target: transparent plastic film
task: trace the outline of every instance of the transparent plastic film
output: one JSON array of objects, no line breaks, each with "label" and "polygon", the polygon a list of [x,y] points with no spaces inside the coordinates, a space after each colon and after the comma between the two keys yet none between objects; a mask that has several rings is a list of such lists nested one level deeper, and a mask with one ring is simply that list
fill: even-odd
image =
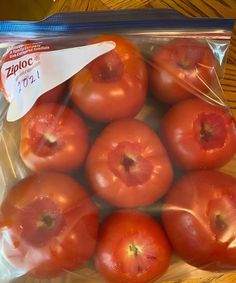
[{"label": "transparent plastic film", "polygon": [[216,47],[216,43],[212,44],[205,40],[193,39],[172,38],[159,47],[154,46],[149,64],[150,64],[150,85],[154,95],[162,101],[168,103],[174,103],[183,99],[191,97],[193,95],[209,102],[217,104],[223,107],[228,107],[224,101],[224,96],[220,81],[219,81],[223,74],[224,62],[228,47],[226,44],[220,44]]},{"label": "transparent plastic film", "polygon": [[215,277],[236,268],[235,230],[236,194],[235,156],[236,152],[236,127],[235,120],[225,98],[221,82],[226,64],[233,20],[225,19],[189,19],[170,11],[148,11],[111,12],[58,14],[39,22],[0,22],[1,60],[0,80],[1,84],[0,121],[0,283],[7,283],[101,283],[105,282],[124,283],[174,282],[179,280]]},{"label": "transparent plastic film", "polygon": [[[223,272],[234,269],[234,253],[235,247],[234,228],[234,215],[235,211],[234,198],[235,179],[227,174],[215,171],[206,171],[200,171],[190,172],[175,183],[167,195],[166,199],[163,206],[163,220],[166,230],[169,235],[175,249],[179,254],[183,258],[190,264],[203,270]],[[201,246],[192,244],[204,240]],[[178,234],[180,230],[186,232]],[[173,221],[179,226],[173,225]],[[182,242],[182,248],[180,242]]]},{"label": "transparent plastic film", "polygon": [[[1,80],[4,93],[7,99],[10,103],[7,116],[8,121],[13,121],[18,119],[25,115],[36,101],[41,95],[63,83],[71,77],[92,60],[98,56],[110,51],[114,46],[112,42],[108,43],[100,43],[94,46],[88,46],[73,48],[65,50],[49,51],[51,47],[42,43],[33,43],[31,44],[26,42],[25,44],[14,47],[7,51],[7,55],[3,57]],[[59,62],[64,65],[64,69],[57,73]],[[82,57],[79,62],[70,60],[75,57]],[[51,66],[50,70],[47,68],[48,64]],[[58,74],[52,77],[51,73]],[[83,55],[87,53],[87,57]]]},{"label": "transparent plastic film", "polygon": [[[1,120],[1,131],[0,135],[1,153],[1,193],[0,198],[2,203],[7,194],[7,190],[18,182],[22,179],[28,175],[28,171],[23,165],[22,161],[18,155],[19,137],[17,133],[17,129],[19,129],[19,124],[14,125],[10,124],[5,121]],[[12,280],[25,274],[25,271],[12,265],[8,258],[4,253],[4,246],[6,242],[10,243],[12,239],[8,232],[11,231],[11,223],[10,219],[3,217],[1,212],[0,215],[1,239],[0,241],[1,253],[1,262],[0,266],[1,282],[11,282]],[[13,160],[12,156],[16,156]],[[7,113],[4,110],[3,113]]]}]

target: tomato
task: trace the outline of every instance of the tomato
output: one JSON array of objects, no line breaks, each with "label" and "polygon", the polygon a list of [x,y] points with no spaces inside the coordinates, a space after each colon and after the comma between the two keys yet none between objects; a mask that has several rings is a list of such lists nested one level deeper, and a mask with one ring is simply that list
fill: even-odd
[{"label": "tomato", "polygon": [[115,283],[142,283],[149,282],[154,279],[161,276],[167,269],[169,265],[171,256],[171,249],[167,239],[159,224],[147,214],[136,211],[119,211],[117,212],[113,212],[102,224],[100,228],[95,256],[95,264],[98,271],[108,282]]},{"label": "tomato", "polygon": [[178,181],[169,192],[163,206],[163,222],[168,236],[177,254],[190,264],[203,269],[219,271],[236,268],[236,245],[235,247],[236,236],[235,232],[236,228],[236,179],[223,173],[208,170],[189,172]]},{"label": "tomato", "polygon": [[72,271],[77,269],[92,256],[95,248],[98,228],[98,212],[96,207],[91,200],[80,184],[68,176],[60,173],[40,173],[28,177],[22,180],[10,190],[1,206],[2,217],[10,225],[0,231],[1,243],[1,248],[4,255],[13,266],[31,274],[31,276],[41,278],[50,278],[58,275],[67,270]]},{"label": "tomato", "polygon": [[87,128],[80,117],[67,107],[53,103],[45,103],[32,108],[22,120],[21,129],[20,154],[26,166],[34,171],[45,171],[50,170],[66,172],[77,169],[82,165],[88,150],[88,133]]},{"label": "tomato", "polygon": [[215,68],[217,65],[216,60],[209,46],[194,39],[185,39],[181,38],[172,40],[158,49],[155,48],[151,59],[150,70],[150,84],[154,96],[160,100],[167,103],[175,103],[181,100],[192,97],[195,93],[195,95],[207,94],[213,82],[215,76]]},{"label": "tomato", "polygon": [[141,54],[138,48],[130,41],[122,37],[115,35],[103,35],[94,39],[91,43],[95,43],[105,41],[114,41],[116,45],[115,49],[103,55],[96,59],[74,76],[71,81],[70,87],[72,95],[72,100],[79,109],[90,118],[97,121],[102,121],[106,122],[121,118],[132,117],[136,115],[144,104],[147,92],[147,70]]},{"label": "tomato", "polygon": [[129,119],[123,119],[110,123],[97,138],[90,151],[86,163],[86,175],[91,187],[97,195],[114,205],[120,207],[134,207],[147,205],[152,203],[162,197],[168,189],[171,183],[173,175],[172,167],[164,147],[156,133],[143,122],[131,118]]},{"label": "tomato", "polygon": [[214,106],[197,98],[193,98],[175,104],[164,116],[161,122],[161,130],[166,146],[168,149],[170,154],[178,165],[188,170],[191,169],[200,169],[213,168],[221,166],[228,162],[232,158],[236,151],[236,132],[235,121],[226,108]]},{"label": "tomato", "polygon": [[43,94],[44,95],[40,96],[36,102],[36,105],[43,103],[58,102],[60,102],[63,98],[63,97],[65,98],[66,96],[67,82],[66,82],[59,84],[59,85]]}]

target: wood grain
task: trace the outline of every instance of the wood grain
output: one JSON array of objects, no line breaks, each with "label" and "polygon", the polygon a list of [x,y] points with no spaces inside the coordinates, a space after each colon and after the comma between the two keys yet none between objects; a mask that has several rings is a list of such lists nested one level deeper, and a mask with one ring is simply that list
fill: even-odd
[{"label": "wood grain", "polygon": [[46,13],[47,14],[50,7],[52,1],[50,0],[39,0],[35,1],[29,0],[11,0],[10,4],[9,6],[9,1],[2,0],[1,2],[0,0],[0,20],[20,20],[35,21],[40,20],[45,17]]},{"label": "wood grain", "polygon": [[[173,8],[185,15],[191,17],[236,18],[236,0],[138,0],[90,0],[74,0],[70,1],[62,0],[58,0],[53,4],[49,13],[50,14],[57,12],[74,11],[97,10],[136,8]],[[206,273],[188,266],[180,261],[176,266],[173,264],[167,274],[157,281],[159,283],[224,283],[236,283],[236,272],[233,272],[224,274]],[[224,77],[220,82],[223,90],[226,101],[228,102],[232,110],[232,114],[236,117],[236,35],[236,25],[235,25],[229,50],[228,61],[226,65]],[[84,280],[80,280],[76,275],[72,282],[75,283],[79,283],[83,282],[90,283],[100,283],[104,282],[96,273],[90,274],[88,269],[84,274]],[[236,156],[232,161],[223,167],[222,167],[221,171],[236,176]]]}]

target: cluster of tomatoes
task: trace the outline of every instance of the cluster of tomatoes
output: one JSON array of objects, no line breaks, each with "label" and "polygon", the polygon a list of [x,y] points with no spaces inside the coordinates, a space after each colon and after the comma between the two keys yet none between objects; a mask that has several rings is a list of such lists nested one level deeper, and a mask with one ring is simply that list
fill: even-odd
[{"label": "cluster of tomatoes", "polygon": [[[207,94],[214,80],[216,60],[210,48],[204,43],[191,39],[174,39],[153,50],[147,65],[138,47],[127,39],[114,35],[99,36],[91,43],[109,40],[116,42],[116,48],[93,61],[67,82],[44,94],[21,121],[20,155],[26,166],[33,172],[10,190],[1,206],[1,249],[10,263],[38,278],[49,278],[59,275],[65,271],[73,271],[93,257],[97,271],[110,283],[145,283],[163,275],[170,263],[173,250],[188,263],[203,269],[216,270],[236,268],[236,179],[215,170],[232,159],[236,151],[236,128],[234,119],[226,108],[212,105],[195,96]],[[156,132],[148,123],[134,118],[145,104],[149,88],[158,103],[164,102],[169,105],[160,122],[160,131]],[[158,219],[139,208],[162,203]],[[94,204],[97,199],[113,208],[107,217],[101,218],[102,211]],[[178,168],[181,176],[174,174]],[[70,89],[65,98],[66,88]]]}]

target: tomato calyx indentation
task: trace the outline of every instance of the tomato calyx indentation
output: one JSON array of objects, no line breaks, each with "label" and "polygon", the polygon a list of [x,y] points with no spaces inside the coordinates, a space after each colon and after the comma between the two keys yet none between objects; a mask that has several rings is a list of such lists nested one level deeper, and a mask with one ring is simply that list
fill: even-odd
[{"label": "tomato calyx indentation", "polygon": [[187,70],[192,68],[192,65],[188,59],[183,60],[177,62],[178,67],[180,67],[182,69]]},{"label": "tomato calyx indentation", "polygon": [[143,234],[139,234],[138,238],[134,238],[134,236],[127,235],[127,237],[122,239],[122,241],[118,244],[116,253],[115,254],[117,257],[121,255],[123,256],[122,260],[119,263],[120,268],[126,273],[131,275],[136,274],[140,275],[146,272],[153,264],[157,259],[157,254],[155,248],[153,251],[152,242],[151,238],[146,238]]},{"label": "tomato calyx indentation", "polygon": [[43,137],[47,143],[49,147],[54,147],[57,143],[57,139],[55,135],[49,133],[45,133],[43,136]]},{"label": "tomato calyx indentation", "polygon": [[196,134],[199,141],[201,145],[204,150],[208,150],[220,148],[224,146],[225,141],[227,133],[224,119],[221,115],[214,113],[201,113],[196,120],[195,123]]},{"label": "tomato calyx indentation", "polygon": [[46,244],[53,237],[57,235],[60,231],[62,227],[64,222],[64,218],[62,214],[57,206],[52,200],[47,197],[42,197],[32,201],[32,202],[19,213],[19,221],[22,233],[21,234],[22,239],[28,243],[33,246],[40,246]]},{"label": "tomato calyx indentation", "polygon": [[214,136],[213,129],[206,123],[202,122],[201,125],[200,134],[200,138],[207,142],[211,140]]},{"label": "tomato calyx indentation", "polygon": [[90,62],[89,68],[90,70],[94,81],[99,83],[104,82],[113,82],[118,80],[122,77],[123,71],[123,64],[120,58],[116,52],[115,51],[111,51],[101,56],[96,59],[91,63]]},{"label": "tomato calyx indentation", "polygon": [[128,186],[135,186],[143,184],[149,180],[153,169],[153,165],[148,159],[143,156],[143,149],[141,145],[137,143],[125,142],[121,142],[113,149],[109,152],[108,157],[108,161],[109,167],[115,176],[119,178]]},{"label": "tomato calyx indentation", "polygon": [[55,223],[55,217],[53,215],[47,214],[45,214],[40,217],[40,218],[37,222],[37,224],[36,224],[39,229],[43,228],[50,229],[54,227]]},{"label": "tomato calyx indentation", "polygon": [[136,160],[135,160],[133,156],[133,158],[127,155],[124,155],[121,161],[121,165],[123,166],[125,171],[128,172],[132,172],[132,167],[134,167],[136,162]]},{"label": "tomato calyx indentation", "polygon": [[39,156],[43,157],[51,155],[58,151],[61,148],[62,144],[57,139],[55,135],[47,133],[46,133],[42,135],[39,134],[37,138],[37,141],[35,141],[34,146],[34,152]]},{"label": "tomato calyx indentation", "polygon": [[142,249],[138,246],[133,243],[131,243],[128,247],[128,251],[129,255],[131,255],[135,257],[137,257],[142,251]]},{"label": "tomato calyx indentation", "polygon": [[144,268],[141,264],[141,261],[140,263],[138,259],[139,255],[141,257],[143,256],[142,252],[143,254],[142,248],[138,245],[133,242],[128,245],[128,256],[130,257],[138,260],[136,264],[137,271],[136,269],[137,274],[142,274],[144,272]]},{"label": "tomato calyx indentation", "polygon": [[43,118],[39,116],[38,119],[32,122],[30,127],[29,128],[29,133],[31,144],[32,151],[38,156],[43,157],[49,156],[60,150],[63,144],[63,142],[60,138],[60,127],[58,126],[58,122],[54,116],[55,115],[49,114]]},{"label": "tomato calyx indentation", "polygon": [[235,208],[236,200],[233,196],[229,195],[224,195],[224,196],[213,199],[209,202],[207,215],[208,214],[209,216],[211,229],[215,236],[217,241],[219,241],[223,243],[230,243],[232,239],[236,238],[235,237],[235,233],[234,229],[231,228],[236,226],[236,210]]},{"label": "tomato calyx indentation", "polygon": [[[176,46],[172,46],[173,54],[174,54],[173,59],[176,63],[179,68],[185,70],[195,70],[197,67],[198,62],[200,62],[204,52],[204,49],[199,49],[198,52],[193,52],[193,48],[195,48],[195,46],[191,44],[192,45],[186,44],[180,44],[176,49]],[[184,54],[183,52],[183,47],[185,50]]]},{"label": "tomato calyx indentation", "polygon": [[218,212],[215,216],[215,225],[217,229],[217,230],[222,231],[222,232],[226,230],[228,226],[226,222],[226,219],[219,213]]}]

